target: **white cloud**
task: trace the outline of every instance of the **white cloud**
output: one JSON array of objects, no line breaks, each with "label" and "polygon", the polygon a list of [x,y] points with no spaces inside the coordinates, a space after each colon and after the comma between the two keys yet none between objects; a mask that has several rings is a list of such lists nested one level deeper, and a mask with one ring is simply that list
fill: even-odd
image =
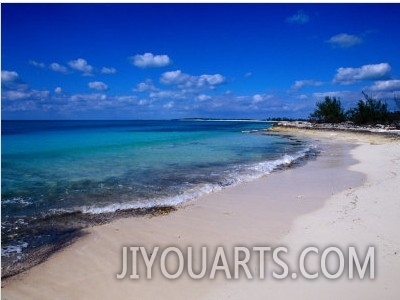
[{"label": "white cloud", "polygon": [[196,99],[196,100],[201,102],[206,101],[211,99],[211,96],[203,94],[201,94],[197,96]]},{"label": "white cloud", "polygon": [[13,102],[13,103],[6,106],[3,106],[2,109],[4,111],[14,112],[17,111],[25,111],[37,109],[36,103],[33,101],[24,101],[23,103]]},{"label": "white cloud", "polygon": [[378,81],[373,84],[370,88],[373,91],[400,91],[400,80],[387,80],[385,81]]},{"label": "white cloud", "polygon": [[[36,90],[29,88],[29,86],[21,81],[19,76],[17,72],[4,70],[5,71],[1,71],[2,87],[1,99],[5,101],[16,101],[21,100],[38,101],[42,101],[48,98],[50,93],[46,90]],[[17,105],[4,102],[1,106],[6,110],[11,110],[16,111],[18,107],[22,109],[24,105],[23,102]],[[12,110],[10,107],[11,104],[14,108]]]},{"label": "white cloud", "polygon": [[38,62],[34,60],[30,60],[29,63],[30,64],[36,67],[41,68],[45,68],[45,64],[40,62]]},{"label": "white cloud", "polygon": [[[127,95],[109,96],[100,92],[98,93],[79,93],[66,97],[53,98],[59,100],[57,108],[58,111],[67,113],[69,114],[79,112],[89,112],[94,110],[99,111],[100,115],[107,117],[111,111],[113,113],[117,113],[120,115],[126,113],[128,114],[140,106],[138,97],[131,94]],[[54,108],[54,101],[51,101],[50,107]],[[63,103],[60,102],[64,99]]]},{"label": "white cloud", "polygon": [[169,71],[162,74],[160,80],[161,83],[169,85],[172,84],[180,84],[190,79],[190,75],[186,74],[181,72],[181,70],[177,70],[175,71]]},{"label": "white cloud", "polygon": [[171,62],[170,58],[166,55],[155,55],[151,53],[146,53],[142,55],[139,54],[134,56],[130,58],[133,64],[138,67],[142,68],[155,67],[163,67],[169,65]]},{"label": "white cloud", "polygon": [[323,85],[323,82],[318,81],[314,80],[298,80],[292,85],[291,89],[297,91],[304,87],[305,86],[319,86]]},{"label": "white cloud", "polygon": [[14,90],[10,90],[8,91],[3,91],[2,94],[2,98],[8,100],[17,100],[24,99],[29,97],[29,93],[22,91]]},{"label": "white cloud", "polygon": [[36,90],[31,90],[30,93],[30,98],[32,98],[38,100],[43,100],[49,97],[50,93],[48,90],[42,90],[44,91]]},{"label": "white cloud", "polygon": [[287,18],[286,20],[288,23],[299,24],[304,24],[309,22],[309,16],[302,10],[298,10],[297,13],[292,16]]},{"label": "white cloud", "polygon": [[114,108],[118,105],[114,98],[108,98],[107,95],[100,93],[92,93],[90,94],[75,94],[69,97],[68,101],[64,107],[63,107],[65,111],[71,112],[86,111],[94,111],[92,110],[103,111],[110,107]]},{"label": "white cloud", "polygon": [[1,71],[1,79],[3,83],[14,82],[19,80],[19,76],[17,72],[13,71],[9,71],[3,70],[5,71]]},{"label": "white cloud", "polygon": [[12,101],[17,100],[28,99],[28,98],[32,100],[43,100],[49,97],[49,91],[43,90],[44,91],[34,90],[7,90],[2,92],[2,99],[6,100],[10,100]]},{"label": "white cloud", "polygon": [[157,91],[157,89],[154,85],[152,81],[153,80],[148,79],[144,82],[138,83],[135,89],[133,89],[133,91],[138,92],[153,91]]},{"label": "white cloud", "polygon": [[169,102],[163,105],[163,108],[169,109],[173,107],[174,107],[174,102],[172,101]]},{"label": "white cloud", "polygon": [[107,99],[107,96],[104,94],[99,93],[95,94],[76,94],[71,96],[70,100],[74,102],[85,101],[102,101]]},{"label": "white cloud", "polygon": [[87,75],[91,74],[92,70],[93,72],[93,67],[90,65],[88,63],[85,59],[81,58],[77,58],[79,59],[69,61],[68,64],[70,67],[74,69],[82,72]]},{"label": "white cloud", "polygon": [[256,95],[253,95],[252,99],[252,103],[255,104],[263,101],[263,97],[259,94],[254,94]]},{"label": "white cloud", "polygon": [[116,96],[115,99],[116,101],[121,102],[127,103],[131,103],[137,100],[137,96],[133,95],[128,95],[124,96]]},{"label": "white cloud", "polygon": [[160,98],[179,99],[186,99],[188,95],[186,90],[163,90],[159,91],[150,92],[149,97],[154,99],[156,98]]},{"label": "white cloud", "polygon": [[387,63],[381,63],[379,64],[375,64],[365,65],[359,68],[339,68],[333,80],[333,83],[344,84],[350,84],[354,83],[358,81],[367,80],[377,80],[387,78],[392,67]]},{"label": "white cloud", "polygon": [[161,75],[160,82],[167,85],[178,85],[181,87],[196,87],[198,88],[206,86],[213,87],[222,83],[226,80],[221,74],[212,74],[214,75],[205,74],[198,76],[194,76],[184,73],[180,70],[175,71],[170,71],[166,72]]},{"label": "white cloud", "polygon": [[103,67],[100,72],[103,74],[113,74],[117,72],[117,70],[115,68],[111,67],[112,68],[104,67]]},{"label": "white cloud", "polygon": [[[262,94],[256,94],[251,97],[250,102],[253,105],[255,105],[265,101],[266,100],[272,99],[273,97],[272,95]],[[247,101],[248,101],[246,96],[244,99]]]},{"label": "white cloud", "polygon": [[308,99],[308,96],[304,94],[302,94],[297,97],[297,98],[301,100],[305,100]]},{"label": "white cloud", "polygon": [[[199,86],[203,86],[203,85],[208,83],[210,85],[217,85],[223,83],[225,79],[222,75],[218,74],[213,74],[215,75],[201,75],[199,76],[197,81],[198,81],[197,85]],[[195,76],[194,79],[196,79]]]},{"label": "white cloud", "polygon": [[150,101],[145,99],[141,99],[140,101],[139,99],[138,105],[142,106],[145,105],[149,104],[150,102]]},{"label": "white cloud", "polygon": [[54,91],[55,93],[60,94],[62,93],[62,88],[60,87],[56,87]]},{"label": "white cloud", "polygon": [[88,84],[89,88],[99,91],[104,91],[108,89],[108,85],[103,82],[99,81],[92,81],[94,82],[89,82]]},{"label": "white cloud", "polygon": [[49,65],[50,69],[56,72],[60,72],[63,73],[67,72],[67,68],[66,67],[61,65],[57,63],[53,63]]},{"label": "white cloud", "polygon": [[327,42],[334,46],[340,47],[343,48],[348,48],[362,43],[363,40],[359,37],[355,35],[351,35],[346,33],[341,33],[331,37]]},{"label": "white cloud", "polygon": [[29,89],[28,85],[22,82],[17,72],[13,71],[2,70],[1,73],[1,81],[2,93],[5,91],[11,90],[20,91],[26,91]]},{"label": "white cloud", "polygon": [[252,76],[252,72],[247,72],[247,74],[246,72],[244,76],[247,77],[251,77]]}]

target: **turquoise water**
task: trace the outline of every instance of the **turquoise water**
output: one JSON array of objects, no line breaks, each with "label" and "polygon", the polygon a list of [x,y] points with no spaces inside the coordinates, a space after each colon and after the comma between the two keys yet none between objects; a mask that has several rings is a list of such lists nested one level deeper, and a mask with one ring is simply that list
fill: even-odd
[{"label": "turquoise water", "polygon": [[89,215],[107,213],[123,209],[179,204],[203,194],[231,185],[259,177],[306,154],[310,147],[307,143],[275,135],[267,135],[264,130],[272,124],[263,122],[213,121],[2,121],[2,170],[2,227],[3,255],[20,254],[32,244],[31,234],[20,229],[35,226],[32,221],[52,215],[79,212]]}]

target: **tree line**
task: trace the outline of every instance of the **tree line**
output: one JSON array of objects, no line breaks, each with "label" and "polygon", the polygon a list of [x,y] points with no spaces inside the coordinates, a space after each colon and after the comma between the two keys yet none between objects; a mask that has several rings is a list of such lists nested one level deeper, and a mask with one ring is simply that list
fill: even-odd
[{"label": "tree line", "polygon": [[364,92],[362,92],[364,99],[359,100],[354,108],[350,108],[349,110],[345,111],[339,99],[340,98],[326,96],[324,100],[316,103],[315,111],[309,115],[310,121],[321,123],[338,123],[348,121],[350,121],[358,125],[369,124],[389,124],[400,121],[400,111],[390,112],[388,106],[385,102],[373,98]]}]

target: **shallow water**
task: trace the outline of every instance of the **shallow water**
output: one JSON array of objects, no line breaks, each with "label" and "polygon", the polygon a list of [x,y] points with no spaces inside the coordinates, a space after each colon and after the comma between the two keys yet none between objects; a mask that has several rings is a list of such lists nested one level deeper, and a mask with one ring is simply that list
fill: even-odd
[{"label": "shallow water", "polygon": [[262,122],[214,121],[2,121],[2,255],[8,262],[24,260],[30,249],[58,241],[59,236],[76,228],[76,216],[90,220],[92,214],[106,214],[128,209],[141,209],[162,206],[173,206],[197,197],[202,194],[265,175],[279,167],[287,165],[307,154],[312,147],[306,142],[277,135],[267,135],[264,130],[271,124]]}]

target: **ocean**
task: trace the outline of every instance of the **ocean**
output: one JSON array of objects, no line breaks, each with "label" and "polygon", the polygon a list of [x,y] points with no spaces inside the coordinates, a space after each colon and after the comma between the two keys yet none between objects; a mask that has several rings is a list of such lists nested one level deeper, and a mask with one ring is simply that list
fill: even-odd
[{"label": "ocean", "polygon": [[151,213],[157,208],[172,209],[178,205],[207,193],[261,177],[279,168],[286,167],[314,154],[316,150],[310,142],[289,136],[269,134],[266,130],[272,123],[251,121],[164,120],[160,121],[2,121],[1,156],[1,185],[2,269],[3,277],[12,275],[43,260],[50,254],[75,238],[82,228],[111,220],[116,216],[127,216]]}]

